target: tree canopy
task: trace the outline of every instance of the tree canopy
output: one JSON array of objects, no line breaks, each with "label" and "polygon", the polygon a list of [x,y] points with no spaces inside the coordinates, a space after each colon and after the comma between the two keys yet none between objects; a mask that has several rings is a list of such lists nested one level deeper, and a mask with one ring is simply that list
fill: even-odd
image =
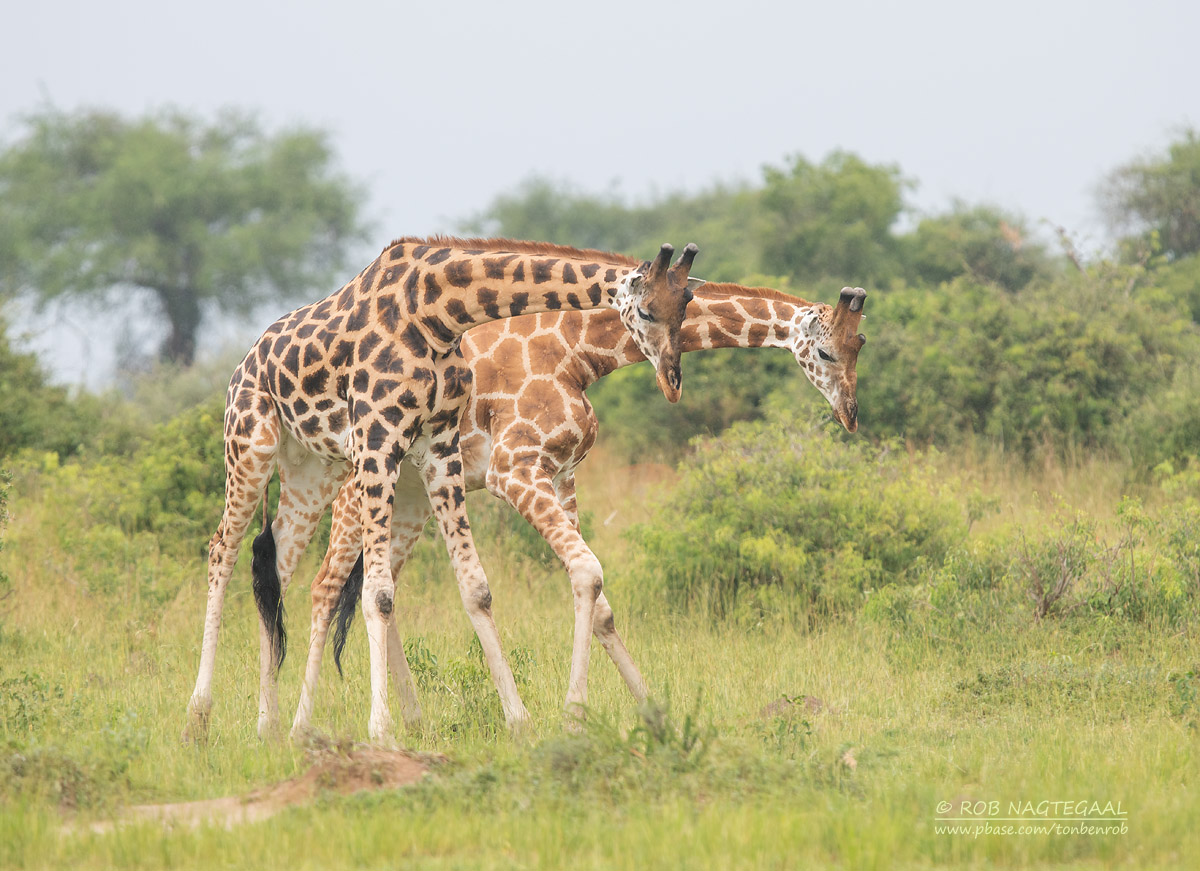
[{"label": "tree canopy", "polygon": [[25,118],[21,137],[0,155],[0,291],[30,295],[43,304],[71,296],[114,304],[138,289],[152,293],[169,328],[160,356],[187,365],[194,359],[197,331],[207,310],[217,308],[241,314],[272,298],[301,298],[315,287],[325,289],[344,265],[349,246],[365,236],[359,213],[361,191],[333,168],[334,156],[324,133],[303,127],[268,135],[253,117],[228,112],[209,122],[174,111],[130,119],[104,110],[73,114],[48,109]]},{"label": "tree canopy", "polygon": [[1179,258],[1200,252],[1200,133],[1189,128],[1169,146],[1165,156],[1134,160],[1114,170],[1101,186],[1100,193],[1111,227],[1119,234],[1131,232],[1139,236],[1157,234],[1157,242],[1168,256]]}]

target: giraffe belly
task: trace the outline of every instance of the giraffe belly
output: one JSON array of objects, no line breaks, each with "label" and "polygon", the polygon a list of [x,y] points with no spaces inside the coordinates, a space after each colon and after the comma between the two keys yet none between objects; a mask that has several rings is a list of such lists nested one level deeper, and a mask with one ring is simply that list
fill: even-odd
[{"label": "giraffe belly", "polygon": [[491,439],[488,435],[475,431],[470,431],[464,426],[460,443],[465,486],[468,492],[485,488],[486,476],[491,454]]},{"label": "giraffe belly", "polygon": [[342,462],[349,461],[353,455],[352,431],[347,422],[340,430],[329,429],[328,426],[300,428],[294,422],[285,420],[285,430],[290,440],[307,451],[329,462]]}]

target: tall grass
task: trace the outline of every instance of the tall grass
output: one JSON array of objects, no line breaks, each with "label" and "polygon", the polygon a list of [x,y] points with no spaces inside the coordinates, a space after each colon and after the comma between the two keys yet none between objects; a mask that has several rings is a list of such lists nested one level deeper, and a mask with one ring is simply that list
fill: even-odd
[{"label": "tall grass", "polygon": [[[244,559],[231,584],[218,658],[212,736],[206,748],[180,746],[179,735],[196,666],[205,594],[203,559],[170,552],[90,553],[131,571],[157,571],[164,599],[87,583],[89,573],[119,574],[66,552],[50,529],[69,520],[42,493],[14,493],[0,570],[12,580],[0,609],[0,868],[264,868],[397,867],[493,868],[966,867],[1185,867],[1199,852],[1196,733],[1200,720],[1200,651],[1191,626],[1099,619],[916,622],[848,616],[808,627],[785,620],[714,622],[701,612],[668,611],[636,581],[624,528],[655,517],[650,492],[671,487],[672,471],[617,466],[600,450],[581,471],[580,493],[617,621],[666,718],[654,709],[638,712],[598,645],[593,651],[588,724],[582,735],[567,732],[560,714],[570,658],[571,595],[563,573],[503,527],[505,517],[477,498],[471,506],[493,590],[495,616],[536,727],[529,742],[511,741],[436,539],[422,542],[397,596],[397,615],[417,670],[429,729],[401,739],[408,746],[447,753],[451,761],[426,782],[402,791],[320,799],[260,824],[170,831],[149,823],[91,835],[85,825],[127,804],[228,796],[292,776],[307,766],[303,747],[260,743],[255,734],[258,656],[256,619]],[[1119,473],[1086,461],[1020,472],[998,457],[942,457],[945,474],[965,480],[991,508],[975,524],[985,535],[1036,517],[1052,493],[1108,523],[1126,488]],[[1128,820],[1126,835],[948,835],[935,832],[939,803],[1077,801],[1120,802]],[[366,739],[366,644],[360,627],[350,636],[344,682],[328,667],[317,700],[316,725],[331,736]],[[307,638],[308,584],[320,554],[308,555],[286,597],[290,629],[296,639]],[[280,676],[284,712],[296,703],[303,647],[298,641]]]}]

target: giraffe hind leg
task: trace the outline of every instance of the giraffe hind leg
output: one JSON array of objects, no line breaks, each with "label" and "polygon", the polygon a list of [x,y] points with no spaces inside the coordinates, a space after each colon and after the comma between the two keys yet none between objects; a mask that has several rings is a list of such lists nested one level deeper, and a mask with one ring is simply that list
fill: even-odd
[{"label": "giraffe hind leg", "polygon": [[255,541],[255,595],[259,610],[260,644],[260,681],[258,731],[261,738],[273,738],[279,733],[278,671],[286,652],[286,633],[283,627],[283,602],[287,587],[304,552],[315,532],[320,519],[346,475],[345,466],[328,464],[285,437],[285,449],[281,451],[279,463],[280,492],[277,516]]},{"label": "giraffe hind leg", "polygon": [[[361,589],[361,537],[355,488],[352,482],[343,485],[334,502],[329,544],[323,562],[311,585],[311,615],[309,649],[296,712],[291,729],[293,741],[310,730],[323,653],[329,629],[348,578],[357,570]],[[351,564],[357,553],[359,562]]]},{"label": "giraffe hind leg", "polygon": [[250,412],[238,412],[237,398],[248,393],[252,398],[246,407],[255,408],[257,396],[252,385],[232,390],[225,420],[225,505],[220,523],[210,542],[208,562],[208,590],[202,646],[196,684],[189,702],[187,721],[183,734],[184,742],[204,743],[207,739],[212,703],[212,687],[218,638],[226,589],[239,553],[240,546],[274,469],[280,434],[279,422],[272,405],[270,413],[256,417]]}]

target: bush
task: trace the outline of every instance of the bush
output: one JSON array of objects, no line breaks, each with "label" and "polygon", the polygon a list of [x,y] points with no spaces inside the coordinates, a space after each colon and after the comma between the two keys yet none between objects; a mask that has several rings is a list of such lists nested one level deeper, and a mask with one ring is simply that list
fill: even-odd
[{"label": "bush", "polygon": [[78,572],[63,571],[64,578],[81,584],[90,593],[107,595],[117,592],[159,603],[175,593],[184,576],[180,564],[204,555],[206,543],[219,521],[223,503],[224,470],[220,403],[213,399],[149,430],[148,441],[129,456],[105,455],[91,461],[85,455],[60,463],[59,454],[23,452],[14,464],[24,498],[39,504],[46,517],[44,535],[51,536],[56,546],[50,551],[65,555],[67,564],[79,567]]},{"label": "bush", "polygon": [[[1195,379],[1185,374],[1200,354],[1200,331],[1173,305],[1161,304],[1153,287],[1127,296],[1128,278],[1121,270],[1099,267],[1085,275],[1075,274],[1008,294],[964,276],[935,290],[902,290],[878,295],[871,312],[888,327],[860,358],[859,399],[863,432],[875,436],[900,436],[923,444],[954,445],[975,434],[1026,456],[1046,445],[1059,450],[1074,447],[1128,450],[1149,466],[1195,444],[1193,403],[1186,401]],[[1136,444],[1129,445],[1126,418],[1143,408],[1148,411],[1135,419]],[[1167,399],[1171,417],[1166,420],[1158,413],[1160,396]]]},{"label": "bush", "polygon": [[927,568],[940,566],[948,550],[965,539],[965,520],[957,503],[935,484],[928,464],[913,461],[893,446],[874,447],[858,439],[838,437],[833,430],[790,412],[772,412],[764,422],[736,425],[721,437],[697,442],[695,454],[682,463],[680,483],[658,508],[656,519],[631,531],[645,553],[640,572],[659,584],[674,606],[699,605],[717,615],[789,611],[825,615],[857,610],[866,590],[916,581]]}]

